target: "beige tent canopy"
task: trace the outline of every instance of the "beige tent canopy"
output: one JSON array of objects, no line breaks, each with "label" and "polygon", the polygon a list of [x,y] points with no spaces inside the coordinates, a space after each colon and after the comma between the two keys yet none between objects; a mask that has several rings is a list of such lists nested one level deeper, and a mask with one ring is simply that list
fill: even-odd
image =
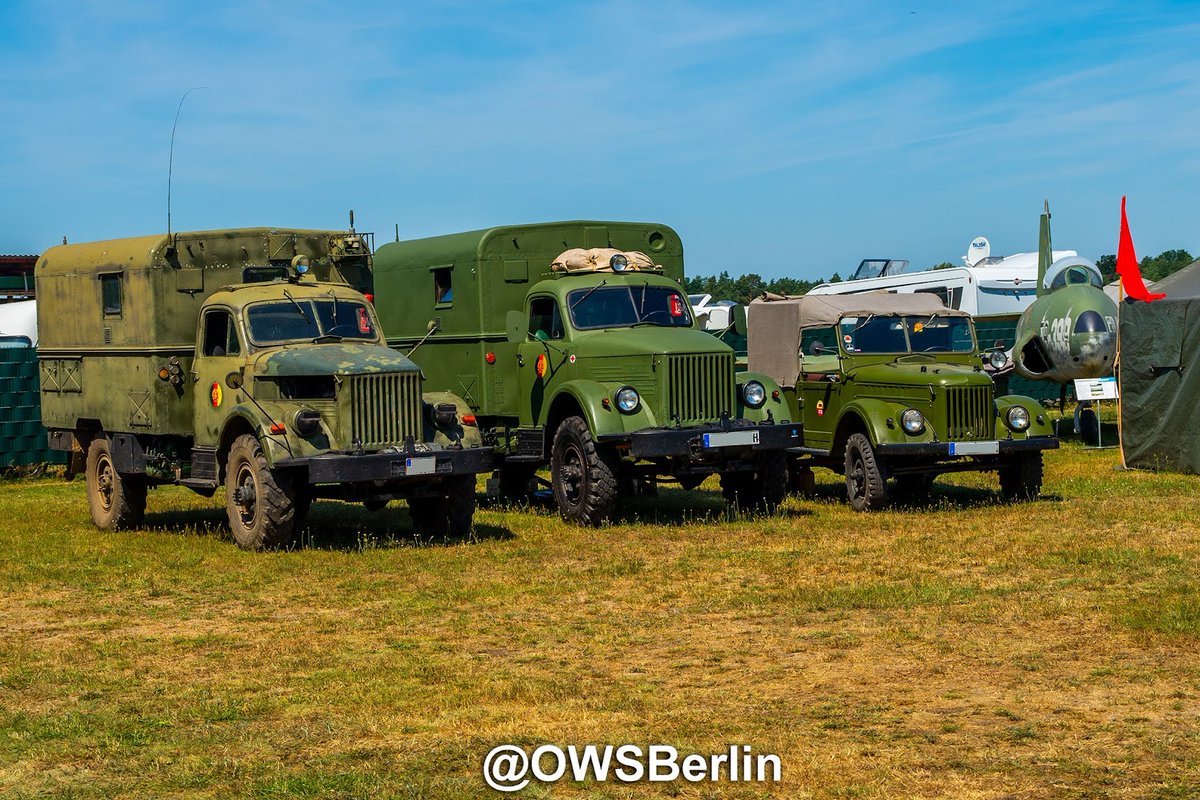
[{"label": "beige tent canopy", "polygon": [[863,316],[938,315],[969,317],[965,312],[948,308],[938,296],[928,293],[894,293],[877,291],[843,295],[767,296],[753,300],[747,310],[748,338],[748,361],[752,370],[765,373],[783,386],[794,386],[797,375],[801,333],[803,329],[834,326],[843,316]]}]

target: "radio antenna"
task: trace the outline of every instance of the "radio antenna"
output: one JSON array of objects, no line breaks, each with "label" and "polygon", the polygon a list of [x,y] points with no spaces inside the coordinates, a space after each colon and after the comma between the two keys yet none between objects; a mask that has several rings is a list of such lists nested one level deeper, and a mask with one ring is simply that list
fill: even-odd
[{"label": "radio antenna", "polygon": [[194,91],[207,89],[210,87],[193,87],[184,92],[179,102],[172,129],[169,154],[168,184],[167,207],[167,234],[169,239],[171,232],[171,189],[173,170],[173,149],[176,130],[180,114],[184,101],[189,94]]}]

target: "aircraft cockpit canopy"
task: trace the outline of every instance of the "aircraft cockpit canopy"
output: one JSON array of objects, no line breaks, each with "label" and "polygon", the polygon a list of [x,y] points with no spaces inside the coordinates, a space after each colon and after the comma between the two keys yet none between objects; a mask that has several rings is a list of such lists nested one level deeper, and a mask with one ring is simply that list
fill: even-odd
[{"label": "aircraft cockpit canopy", "polygon": [[1104,282],[1098,267],[1089,259],[1078,256],[1071,256],[1059,259],[1051,264],[1047,270],[1043,282],[1043,287],[1052,291],[1068,286],[1077,285],[1089,285],[1103,290]]},{"label": "aircraft cockpit canopy", "polygon": [[895,259],[863,259],[849,280],[894,276],[905,272],[909,264],[909,260]]}]

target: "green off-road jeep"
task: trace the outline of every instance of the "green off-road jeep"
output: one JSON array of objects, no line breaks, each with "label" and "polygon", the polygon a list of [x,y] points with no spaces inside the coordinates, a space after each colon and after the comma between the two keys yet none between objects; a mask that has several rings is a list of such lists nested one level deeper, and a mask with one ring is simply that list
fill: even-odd
[{"label": "green off-road jeep", "polygon": [[788,297],[769,296],[753,301],[747,309],[748,368],[777,380],[789,402],[792,418],[803,422],[803,446],[793,450],[792,467],[799,483],[805,480],[809,466],[823,466],[845,474],[849,501],[856,510],[873,510],[885,504],[891,490],[905,496],[926,494],[938,474],[957,471],[998,471],[1002,495],[1010,499],[1034,499],[1040,494],[1043,474],[1042,451],[1059,445],[1041,406],[1030,397],[1010,395],[997,398],[992,380],[984,370],[969,314],[948,308],[934,295],[872,292],[852,295]]}]

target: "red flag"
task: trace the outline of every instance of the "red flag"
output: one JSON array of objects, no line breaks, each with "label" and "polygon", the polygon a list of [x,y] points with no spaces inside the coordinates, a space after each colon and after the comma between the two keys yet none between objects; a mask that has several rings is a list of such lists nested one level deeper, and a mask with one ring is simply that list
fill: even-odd
[{"label": "red flag", "polygon": [[1129,297],[1149,302],[1167,297],[1165,293],[1149,293],[1141,274],[1129,229],[1126,213],[1126,199],[1123,195],[1121,206],[1121,225],[1116,267],[1117,272],[1121,279],[1124,291]]}]

